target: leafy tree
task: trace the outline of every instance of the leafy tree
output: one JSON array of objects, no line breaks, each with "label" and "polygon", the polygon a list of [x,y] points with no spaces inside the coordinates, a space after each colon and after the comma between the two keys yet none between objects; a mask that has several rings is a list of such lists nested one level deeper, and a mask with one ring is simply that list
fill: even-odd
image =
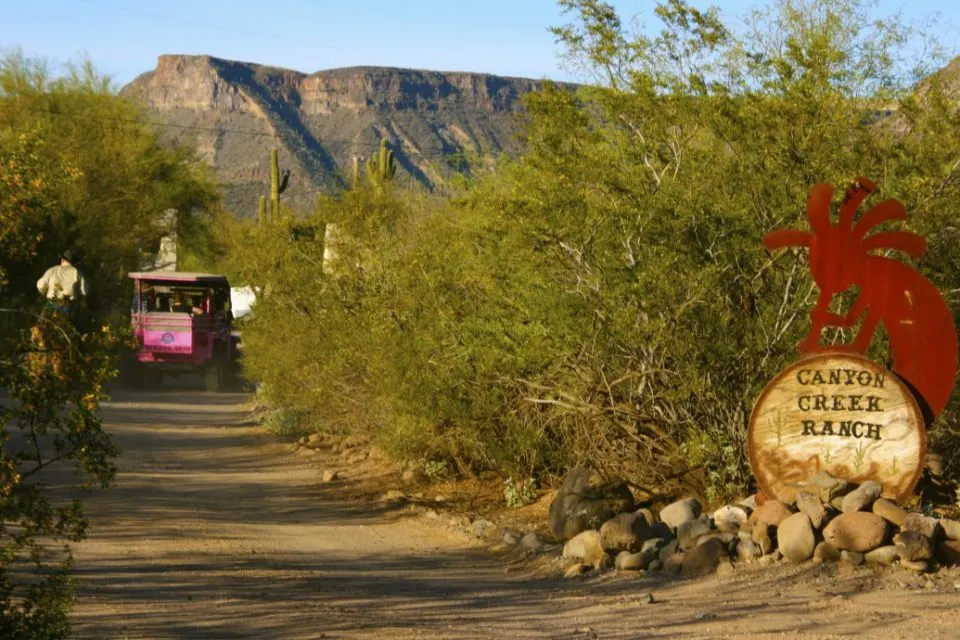
[{"label": "leafy tree", "polygon": [[[9,272],[8,297],[33,298],[33,282],[65,247],[80,257],[80,266],[91,283],[91,307],[104,310],[122,307],[127,292],[126,272],[138,268],[144,255],[155,249],[165,232],[165,211],[177,209],[178,236],[185,252],[203,255],[210,253],[208,225],[218,201],[215,184],[188,147],[162,148],[148,125],[139,123],[141,112],[135,104],[117,95],[108,79],[98,74],[89,62],[69,68],[67,74],[53,77],[44,63],[12,52],[0,59],[0,135],[15,138],[21,132],[30,132],[44,143],[33,148],[37,167],[59,165],[71,169],[70,179],[47,185],[47,206],[33,209],[33,218],[22,223],[35,231],[34,255],[26,260],[6,255],[0,256],[0,265]],[[16,259],[16,271],[9,263]]]},{"label": "leafy tree", "polygon": [[[187,149],[161,150],[153,133],[137,122],[138,110],[116,94],[88,64],[61,78],[51,78],[42,64],[11,53],[0,61],[0,388],[4,395],[0,404],[0,638],[63,638],[69,633],[71,542],[83,539],[88,528],[79,498],[88,488],[108,486],[116,472],[111,459],[118,453],[99,419],[99,403],[114,372],[115,357],[123,343],[122,334],[102,320],[116,307],[125,307],[126,271],[138,266],[143,252],[160,239],[162,214],[170,207],[181,210],[180,233],[196,256],[214,248],[205,232],[208,217],[200,207],[216,207],[215,189]],[[36,279],[65,246],[83,257],[81,267],[94,286],[93,306],[69,321],[60,314],[35,310]],[[51,490],[53,479],[61,488]]]}]

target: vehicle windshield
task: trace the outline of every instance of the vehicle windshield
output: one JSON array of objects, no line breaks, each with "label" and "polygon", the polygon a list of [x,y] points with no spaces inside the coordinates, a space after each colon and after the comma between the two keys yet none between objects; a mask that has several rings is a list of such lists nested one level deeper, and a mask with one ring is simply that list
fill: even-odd
[{"label": "vehicle windshield", "polygon": [[184,313],[192,315],[209,315],[224,311],[228,308],[229,291],[222,288],[217,288],[199,283],[179,282],[175,283],[141,281],[138,293],[135,289],[131,310],[137,312]]}]

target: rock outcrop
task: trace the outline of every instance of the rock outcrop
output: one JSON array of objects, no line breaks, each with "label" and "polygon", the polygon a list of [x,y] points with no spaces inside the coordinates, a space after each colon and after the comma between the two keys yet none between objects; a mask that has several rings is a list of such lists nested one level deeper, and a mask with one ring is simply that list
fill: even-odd
[{"label": "rock outcrop", "polygon": [[384,138],[394,151],[403,180],[416,180],[430,188],[440,185],[455,172],[486,165],[500,154],[519,151],[516,116],[522,111],[522,96],[543,88],[541,81],[484,74],[371,67],[346,68],[307,73],[205,56],[162,55],[155,70],[140,75],[122,91],[143,105],[163,140],[172,144],[188,138],[196,145],[202,156],[213,164],[224,187],[226,207],[239,216],[255,216],[257,198],[269,190],[269,148],[279,147],[281,165],[292,170],[292,179],[284,200],[304,210],[311,209],[318,193],[344,185],[355,157],[370,157]]}]

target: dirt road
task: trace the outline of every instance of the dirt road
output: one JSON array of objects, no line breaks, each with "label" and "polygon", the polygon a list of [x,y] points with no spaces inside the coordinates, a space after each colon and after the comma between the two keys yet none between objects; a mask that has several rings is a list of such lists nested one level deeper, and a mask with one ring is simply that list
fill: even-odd
[{"label": "dirt road", "polygon": [[[428,520],[341,502],[334,487],[319,483],[318,468],[248,422],[244,396],[179,390],[118,395],[103,408],[106,423],[123,451],[117,485],[86,502],[92,530],[88,540],[75,546],[77,599],[73,615],[75,635],[81,638],[540,638],[769,637],[797,634],[807,637],[836,637],[882,633],[887,638],[954,638],[960,628],[960,573],[929,580],[898,569],[879,574],[870,569],[805,567],[774,569],[744,568],[729,576],[687,581],[657,575],[627,576],[612,573],[570,582],[505,572],[506,562],[478,545],[474,538],[435,525]],[[645,591],[654,594],[655,604],[645,604],[637,597]]]}]

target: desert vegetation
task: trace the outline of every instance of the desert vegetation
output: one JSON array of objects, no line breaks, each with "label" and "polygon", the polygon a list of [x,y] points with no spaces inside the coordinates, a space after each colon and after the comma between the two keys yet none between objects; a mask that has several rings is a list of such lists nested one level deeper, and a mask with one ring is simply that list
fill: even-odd
[{"label": "desert vegetation", "polygon": [[[399,459],[467,475],[494,470],[513,483],[550,483],[572,465],[584,462],[629,481],[640,495],[657,496],[691,492],[715,501],[744,494],[752,483],[743,445],[750,409],[761,388],[798,352],[817,293],[800,250],[772,256],[761,247],[763,234],[775,228],[805,228],[804,206],[809,185],[823,181],[844,187],[861,175],[876,181],[883,198],[899,198],[907,207],[909,228],[926,236],[929,248],[918,268],[944,292],[955,312],[959,277],[954,209],[960,183],[960,123],[949,72],[933,73],[944,62],[919,31],[856,0],[783,1],[727,24],[715,10],[699,10],[679,0],[662,3],[650,18],[659,24],[636,35],[606,2],[561,0],[571,22],[553,30],[572,64],[596,80],[576,93],[548,88],[527,98],[525,152],[440,193],[426,194],[360,175],[353,188],[320,199],[313,212],[293,212],[274,224],[245,223],[227,228],[228,271],[264,290],[245,334],[248,373],[257,380],[279,428],[368,433]],[[952,443],[957,423],[955,402],[933,427],[931,438],[954,474],[960,471]],[[882,338],[872,347],[882,361],[887,348]],[[837,331],[829,340],[848,341],[853,333]]]},{"label": "desert vegetation", "polygon": [[[137,268],[143,253],[159,243],[164,212],[171,207],[180,210],[183,236],[202,239],[193,255],[203,255],[207,212],[216,211],[216,188],[187,150],[162,149],[149,129],[137,123],[138,108],[122,98],[88,63],[54,78],[43,63],[12,52],[0,58],[0,515],[0,636],[7,638],[62,638],[70,632],[67,617],[71,598],[69,542],[82,540],[88,528],[81,501],[85,491],[110,484],[116,472],[112,459],[118,452],[101,425],[99,406],[116,371],[117,355],[124,344],[124,313],[128,308],[126,272]],[[70,249],[90,284],[90,296],[68,317],[42,307],[37,300],[36,280],[64,249]]]}]

